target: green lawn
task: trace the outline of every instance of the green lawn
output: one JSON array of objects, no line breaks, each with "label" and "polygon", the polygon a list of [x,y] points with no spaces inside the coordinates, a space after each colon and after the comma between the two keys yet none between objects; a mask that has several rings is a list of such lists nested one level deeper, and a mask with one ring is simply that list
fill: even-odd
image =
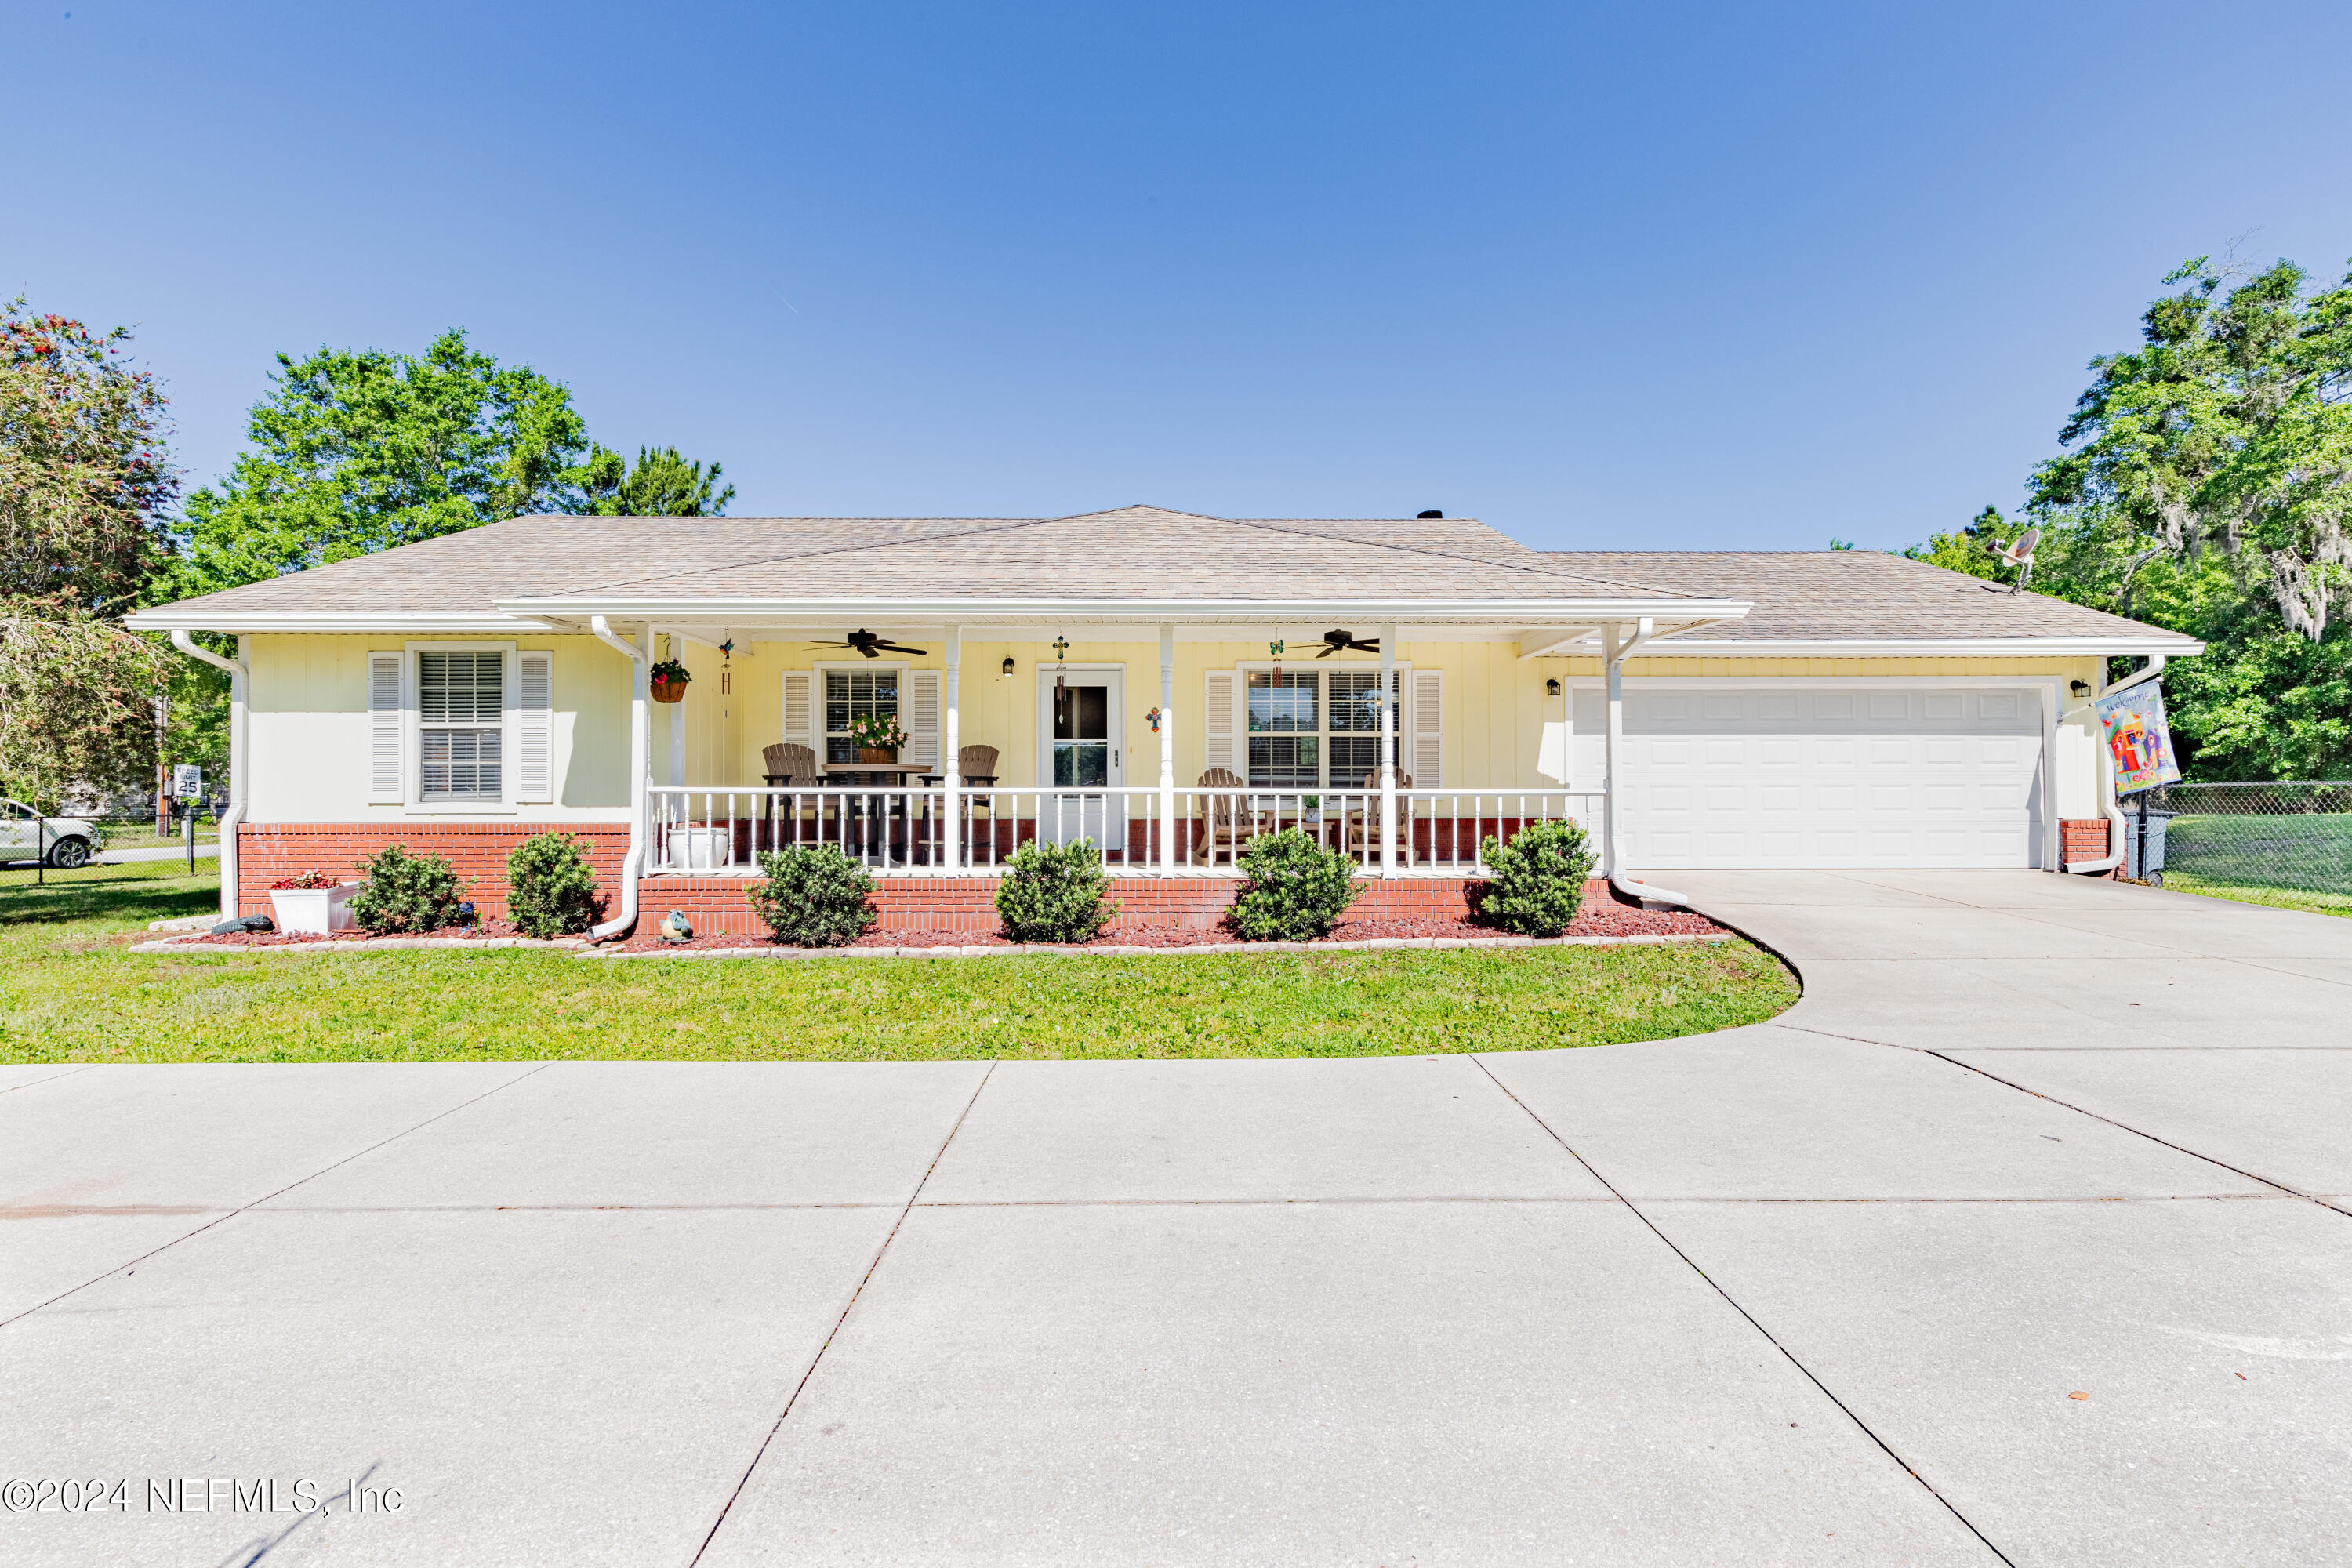
[{"label": "green lawn", "polygon": [[575,1058],[932,1059],[1396,1055],[1591,1045],[1705,1032],[1767,1019],[1796,1000],[1796,984],[1777,962],[1744,942],[1664,946],[1100,958],[591,961],[530,949],[465,953],[135,955],[123,951],[152,918],[205,911],[216,897],[208,877],[186,878],[166,862],[145,878],[0,891],[0,1062]]},{"label": "green lawn", "polygon": [[2352,918],[2352,815],[2316,814],[2244,816],[2200,814],[2177,816],[2168,825],[2162,871],[2168,889]]}]

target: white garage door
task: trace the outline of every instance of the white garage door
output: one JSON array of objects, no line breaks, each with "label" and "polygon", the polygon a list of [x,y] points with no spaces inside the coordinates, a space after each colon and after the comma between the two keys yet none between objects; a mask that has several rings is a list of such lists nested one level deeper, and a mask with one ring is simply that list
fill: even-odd
[{"label": "white garage door", "polygon": [[1748,689],[1719,690],[1627,689],[1624,851],[1632,867],[2027,867],[2038,864],[2042,717],[2039,694],[2032,689]]}]

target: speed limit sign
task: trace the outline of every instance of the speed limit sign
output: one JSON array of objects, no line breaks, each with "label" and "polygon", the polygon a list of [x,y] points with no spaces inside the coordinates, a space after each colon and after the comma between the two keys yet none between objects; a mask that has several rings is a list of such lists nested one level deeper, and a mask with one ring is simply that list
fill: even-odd
[{"label": "speed limit sign", "polygon": [[184,763],[174,765],[173,773],[172,793],[174,798],[183,801],[196,800],[202,795],[203,777],[201,765]]}]

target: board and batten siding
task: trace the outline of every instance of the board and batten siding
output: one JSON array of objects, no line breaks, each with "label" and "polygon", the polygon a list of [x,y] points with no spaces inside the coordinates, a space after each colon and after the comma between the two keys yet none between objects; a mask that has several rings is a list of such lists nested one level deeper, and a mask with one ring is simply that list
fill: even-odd
[{"label": "board and batten siding", "polygon": [[[399,817],[401,807],[370,802],[369,652],[416,639],[379,636],[256,636],[247,639],[253,663],[253,821],[336,822]],[[1545,679],[1591,680],[1603,673],[1598,657],[1519,660],[1516,644],[1403,641],[1396,654],[1404,667],[1439,676],[1444,722],[1436,741],[1443,788],[1561,788],[1563,699],[1546,697]],[[684,703],[653,705],[653,779],[669,782],[672,726],[683,727],[685,783],[693,787],[757,786],[764,771],[761,749],[782,737],[783,672],[856,660],[846,649],[739,636],[731,661],[701,643],[663,638],[656,655],[681,658],[694,677]],[[628,662],[588,637],[517,637],[517,647],[551,652],[549,749],[552,802],[506,814],[538,820],[623,820],[626,814]],[[962,647],[961,741],[998,747],[1001,786],[1035,788],[1038,670],[1056,662],[1050,646],[971,637]],[[1632,659],[1629,674],[1738,679],[2002,676],[2095,681],[2098,661],[2082,658],[1767,658],[1681,656]],[[1157,784],[1160,743],[1146,717],[1160,700],[1156,641],[1070,641],[1068,663],[1125,668],[1125,776],[1131,786]],[[1207,671],[1266,662],[1265,643],[1179,643],[1176,647],[1174,754],[1177,783],[1190,787],[1206,766],[1203,703]],[[2058,804],[2062,816],[2095,816],[2097,741],[2081,719],[2061,728]],[[913,638],[928,654],[897,660],[912,669],[943,671],[938,639]],[[1310,647],[1296,668],[1377,668],[1374,657],[1315,660]],[[1597,790],[1600,773],[1588,755],[1570,775],[1570,788]],[[1406,735],[1400,761],[1411,772],[1420,748]],[[999,673],[1006,656],[1016,660],[1013,679]]]},{"label": "board and batten siding", "polygon": [[[252,773],[248,819],[256,824],[396,822],[407,818],[404,805],[377,798],[375,785],[376,727],[371,719],[371,654],[436,639],[389,633],[372,635],[253,635],[244,639],[251,667],[248,739]],[[629,669],[622,657],[589,637],[520,636],[510,639],[520,651],[544,650],[549,656],[546,801],[478,813],[486,818],[559,822],[625,821],[627,815]],[[436,808],[429,819],[444,821],[478,815]],[[507,762],[519,770],[532,760],[527,750]],[[538,743],[533,735],[518,739],[525,747]],[[509,703],[528,693],[509,692]]]}]

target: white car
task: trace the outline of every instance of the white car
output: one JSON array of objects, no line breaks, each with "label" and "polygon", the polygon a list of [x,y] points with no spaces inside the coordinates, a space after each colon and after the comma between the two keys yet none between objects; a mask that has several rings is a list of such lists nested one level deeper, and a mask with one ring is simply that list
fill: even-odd
[{"label": "white car", "polygon": [[89,820],[59,816],[45,816],[20,802],[0,798],[0,861],[44,859],[49,867],[70,869],[89,865],[101,843],[98,826]]}]

